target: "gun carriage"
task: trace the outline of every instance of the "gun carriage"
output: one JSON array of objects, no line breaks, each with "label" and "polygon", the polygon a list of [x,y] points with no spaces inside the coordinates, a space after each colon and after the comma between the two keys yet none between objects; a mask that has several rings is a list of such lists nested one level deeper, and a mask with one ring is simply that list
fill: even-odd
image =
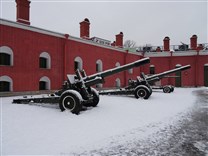
[{"label": "gun carriage", "polygon": [[[163,78],[170,74],[185,70],[186,70],[192,67],[189,65],[184,65],[186,66],[181,66],[181,67],[170,70],[157,74],[156,74],[149,76],[146,75],[142,72],[140,76],[139,77],[138,75],[136,80],[132,80],[130,79],[128,83],[129,83],[127,87],[119,89],[111,90],[100,91],[99,94],[102,95],[133,95],[137,98],[140,98],[147,99],[151,96],[152,92],[152,88],[153,89],[155,88],[149,85],[151,84],[149,83],[158,81]],[[167,93],[173,92],[174,88],[174,87],[170,85],[167,85],[161,88],[164,92]]]},{"label": "gun carriage", "polygon": [[75,75],[67,75],[68,80],[64,82],[63,88],[55,93],[54,96],[49,97],[45,98],[33,98],[15,99],[14,98],[13,103],[23,104],[28,103],[59,103],[59,108],[63,111],[68,110],[75,114],[79,114],[79,113],[83,108],[83,106],[89,106],[96,107],[99,102],[99,94],[97,90],[91,87],[97,84],[104,83],[104,78],[115,74],[135,67],[138,67],[150,62],[150,58],[144,58],[142,59],[134,62],[118,67],[101,72],[91,75],[87,76],[84,70],[80,71],[81,70],[76,70]]}]

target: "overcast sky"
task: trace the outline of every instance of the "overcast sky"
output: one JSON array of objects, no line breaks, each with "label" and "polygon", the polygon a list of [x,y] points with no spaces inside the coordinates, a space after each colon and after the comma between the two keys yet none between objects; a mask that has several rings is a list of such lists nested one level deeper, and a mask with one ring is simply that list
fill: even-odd
[{"label": "overcast sky", "polygon": [[[53,0],[31,0],[30,9],[30,19],[31,25],[42,28],[62,33],[66,33],[73,36],[79,37],[80,26],[79,23],[87,17],[90,21],[90,37],[94,37],[94,36],[113,41],[115,40],[115,35],[122,31],[124,35],[124,40],[134,40],[138,46],[149,44],[157,46],[158,45],[162,45],[164,37],[169,36],[171,45],[177,45],[182,43],[190,44],[190,37],[195,34],[198,36],[198,43],[208,43],[208,20],[207,13],[208,4],[207,0],[199,1],[201,0],[182,1],[178,0],[173,1],[169,0],[159,1],[141,1],[137,0],[131,1],[106,1],[96,0],[92,1],[86,0],[78,1],[63,0],[65,1]],[[15,0],[0,0],[1,18],[16,21],[16,5]]]}]

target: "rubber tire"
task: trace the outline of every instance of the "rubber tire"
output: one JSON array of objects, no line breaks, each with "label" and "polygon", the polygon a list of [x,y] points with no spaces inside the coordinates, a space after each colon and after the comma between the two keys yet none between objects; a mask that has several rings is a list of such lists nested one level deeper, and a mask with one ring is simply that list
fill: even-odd
[{"label": "rubber tire", "polygon": [[152,88],[150,86],[149,90],[150,92],[150,97],[152,94]]},{"label": "rubber tire", "polygon": [[137,99],[140,98],[144,99],[148,99],[150,97],[151,93],[150,89],[146,86],[144,85],[140,85],[136,87],[134,91],[134,94]]},{"label": "rubber tire", "polygon": [[170,93],[171,91],[172,90],[170,86],[164,86],[163,88],[163,92],[166,93]]},{"label": "rubber tire", "polygon": [[59,107],[61,110],[62,111],[68,110],[72,112],[73,114],[77,114],[78,115],[82,108],[82,106],[80,98],[75,94],[71,92],[65,92],[67,93],[63,93],[60,98],[59,103]]},{"label": "rubber tire", "polygon": [[171,92],[174,92],[174,86],[171,86]]},{"label": "rubber tire", "polygon": [[93,95],[93,101],[94,102],[90,103],[90,106],[95,107],[98,105],[99,101],[100,100],[99,95],[96,89],[92,88],[91,87],[91,92]]}]

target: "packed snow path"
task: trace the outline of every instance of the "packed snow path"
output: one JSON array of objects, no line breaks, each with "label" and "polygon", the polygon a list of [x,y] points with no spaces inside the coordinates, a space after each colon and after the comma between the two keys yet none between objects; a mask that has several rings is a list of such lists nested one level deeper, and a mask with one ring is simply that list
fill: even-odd
[{"label": "packed snow path", "polygon": [[[177,143],[171,142],[171,138],[178,138],[174,135],[179,134],[178,140],[182,139],[181,143],[185,149],[189,144],[184,144],[183,140],[188,140],[192,143],[191,139],[185,137],[186,132],[182,133],[177,133],[184,125],[189,130],[189,122],[195,124],[194,119],[190,117],[194,111],[197,103],[203,103],[203,101],[199,101],[192,92],[201,89],[183,88],[176,88],[174,92],[170,94],[165,94],[161,92],[153,92],[152,96],[147,100],[136,99],[132,96],[100,96],[101,100],[97,108],[90,108],[79,115],[75,115],[68,112],[60,112],[58,106],[46,104],[42,105],[20,105],[11,103],[14,97],[0,99],[1,109],[1,154],[5,155],[78,155],[152,155],[169,154],[176,151],[175,147],[169,148]],[[203,154],[206,152],[206,145],[207,129],[205,128],[200,133],[204,134],[205,140],[196,140],[193,145]],[[203,124],[207,124],[207,120],[204,120]],[[208,88],[203,88],[206,92]],[[206,110],[204,114],[206,117]]]},{"label": "packed snow path", "polygon": [[208,156],[208,90],[204,89],[192,92],[197,96],[197,98],[194,105],[192,109],[182,116],[175,124],[171,124],[144,139],[138,139],[140,140],[135,139],[131,141],[119,145],[113,144],[113,146],[103,150],[103,148],[84,153],[81,153],[81,155],[94,155],[105,156],[109,155],[114,156]]}]

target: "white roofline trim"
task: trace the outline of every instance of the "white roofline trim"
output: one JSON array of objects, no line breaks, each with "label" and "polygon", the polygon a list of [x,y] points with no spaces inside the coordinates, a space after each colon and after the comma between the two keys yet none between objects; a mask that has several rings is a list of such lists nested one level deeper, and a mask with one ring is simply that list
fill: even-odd
[{"label": "white roofline trim", "polygon": [[40,33],[53,36],[64,38],[64,34],[58,33],[59,32],[55,32],[48,30],[47,30],[40,28],[25,24],[17,22],[7,20],[3,19],[0,19],[0,24],[3,25],[9,26],[22,29],[31,31]]},{"label": "white roofline trim", "polygon": [[72,36],[69,36],[69,39],[75,41],[77,41],[83,43],[92,45],[105,48],[113,50],[116,50],[120,52],[126,52],[124,49],[116,47],[104,45],[94,42],[90,40],[87,40]]},{"label": "white roofline trim", "polygon": [[[26,30],[40,33],[44,34],[61,38],[65,38],[65,34],[48,30],[40,28],[25,24],[17,22],[11,21],[4,19],[0,18],[0,24],[3,25],[9,26]],[[118,47],[108,46],[109,45],[104,45],[94,42],[90,40],[82,39],[77,37],[71,36],[69,36],[69,40],[73,40],[82,43],[89,44],[95,46],[96,46],[113,50],[115,50],[119,52],[126,52],[126,50]],[[144,53],[144,57],[167,57],[171,56],[171,53],[169,52],[147,52],[145,53]],[[197,52],[195,51],[191,51],[185,52],[181,51],[179,52],[172,52],[172,56],[190,56],[197,55]],[[199,55],[208,55],[208,50],[204,50],[199,52]],[[136,55],[142,56],[143,54],[138,52],[133,52],[129,51],[128,53]]]},{"label": "white roofline trim", "polygon": [[20,18],[16,19],[19,20],[27,22],[29,22],[31,21]]},{"label": "white roofline trim", "polygon": [[[206,51],[200,51],[199,53],[196,51],[189,51],[183,52],[185,51],[172,52],[172,57],[175,57],[188,56],[204,55],[208,55],[208,50]],[[171,55],[171,53],[169,52],[148,52],[144,53],[144,56],[147,57],[170,57]]]},{"label": "white roofline trim", "polygon": [[[65,38],[65,34],[52,31],[40,28],[25,24],[17,22],[11,21],[5,19],[1,19],[0,17],[0,24],[3,25],[9,26],[22,29],[26,30],[40,33],[52,36],[63,38]],[[124,49],[116,47],[104,45],[99,44],[94,42],[90,40],[82,39],[77,37],[71,36],[69,36],[69,39],[72,40],[87,44],[88,44],[100,47],[109,49],[114,50],[116,50],[120,52],[127,52]]]},{"label": "white roofline trim", "polygon": [[167,57],[171,56],[171,53],[169,52],[145,52],[144,55],[146,57]]},{"label": "white roofline trim", "polygon": [[208,50],[205,51],[203,50],[199,52],[199,55],[208,55]]}]

